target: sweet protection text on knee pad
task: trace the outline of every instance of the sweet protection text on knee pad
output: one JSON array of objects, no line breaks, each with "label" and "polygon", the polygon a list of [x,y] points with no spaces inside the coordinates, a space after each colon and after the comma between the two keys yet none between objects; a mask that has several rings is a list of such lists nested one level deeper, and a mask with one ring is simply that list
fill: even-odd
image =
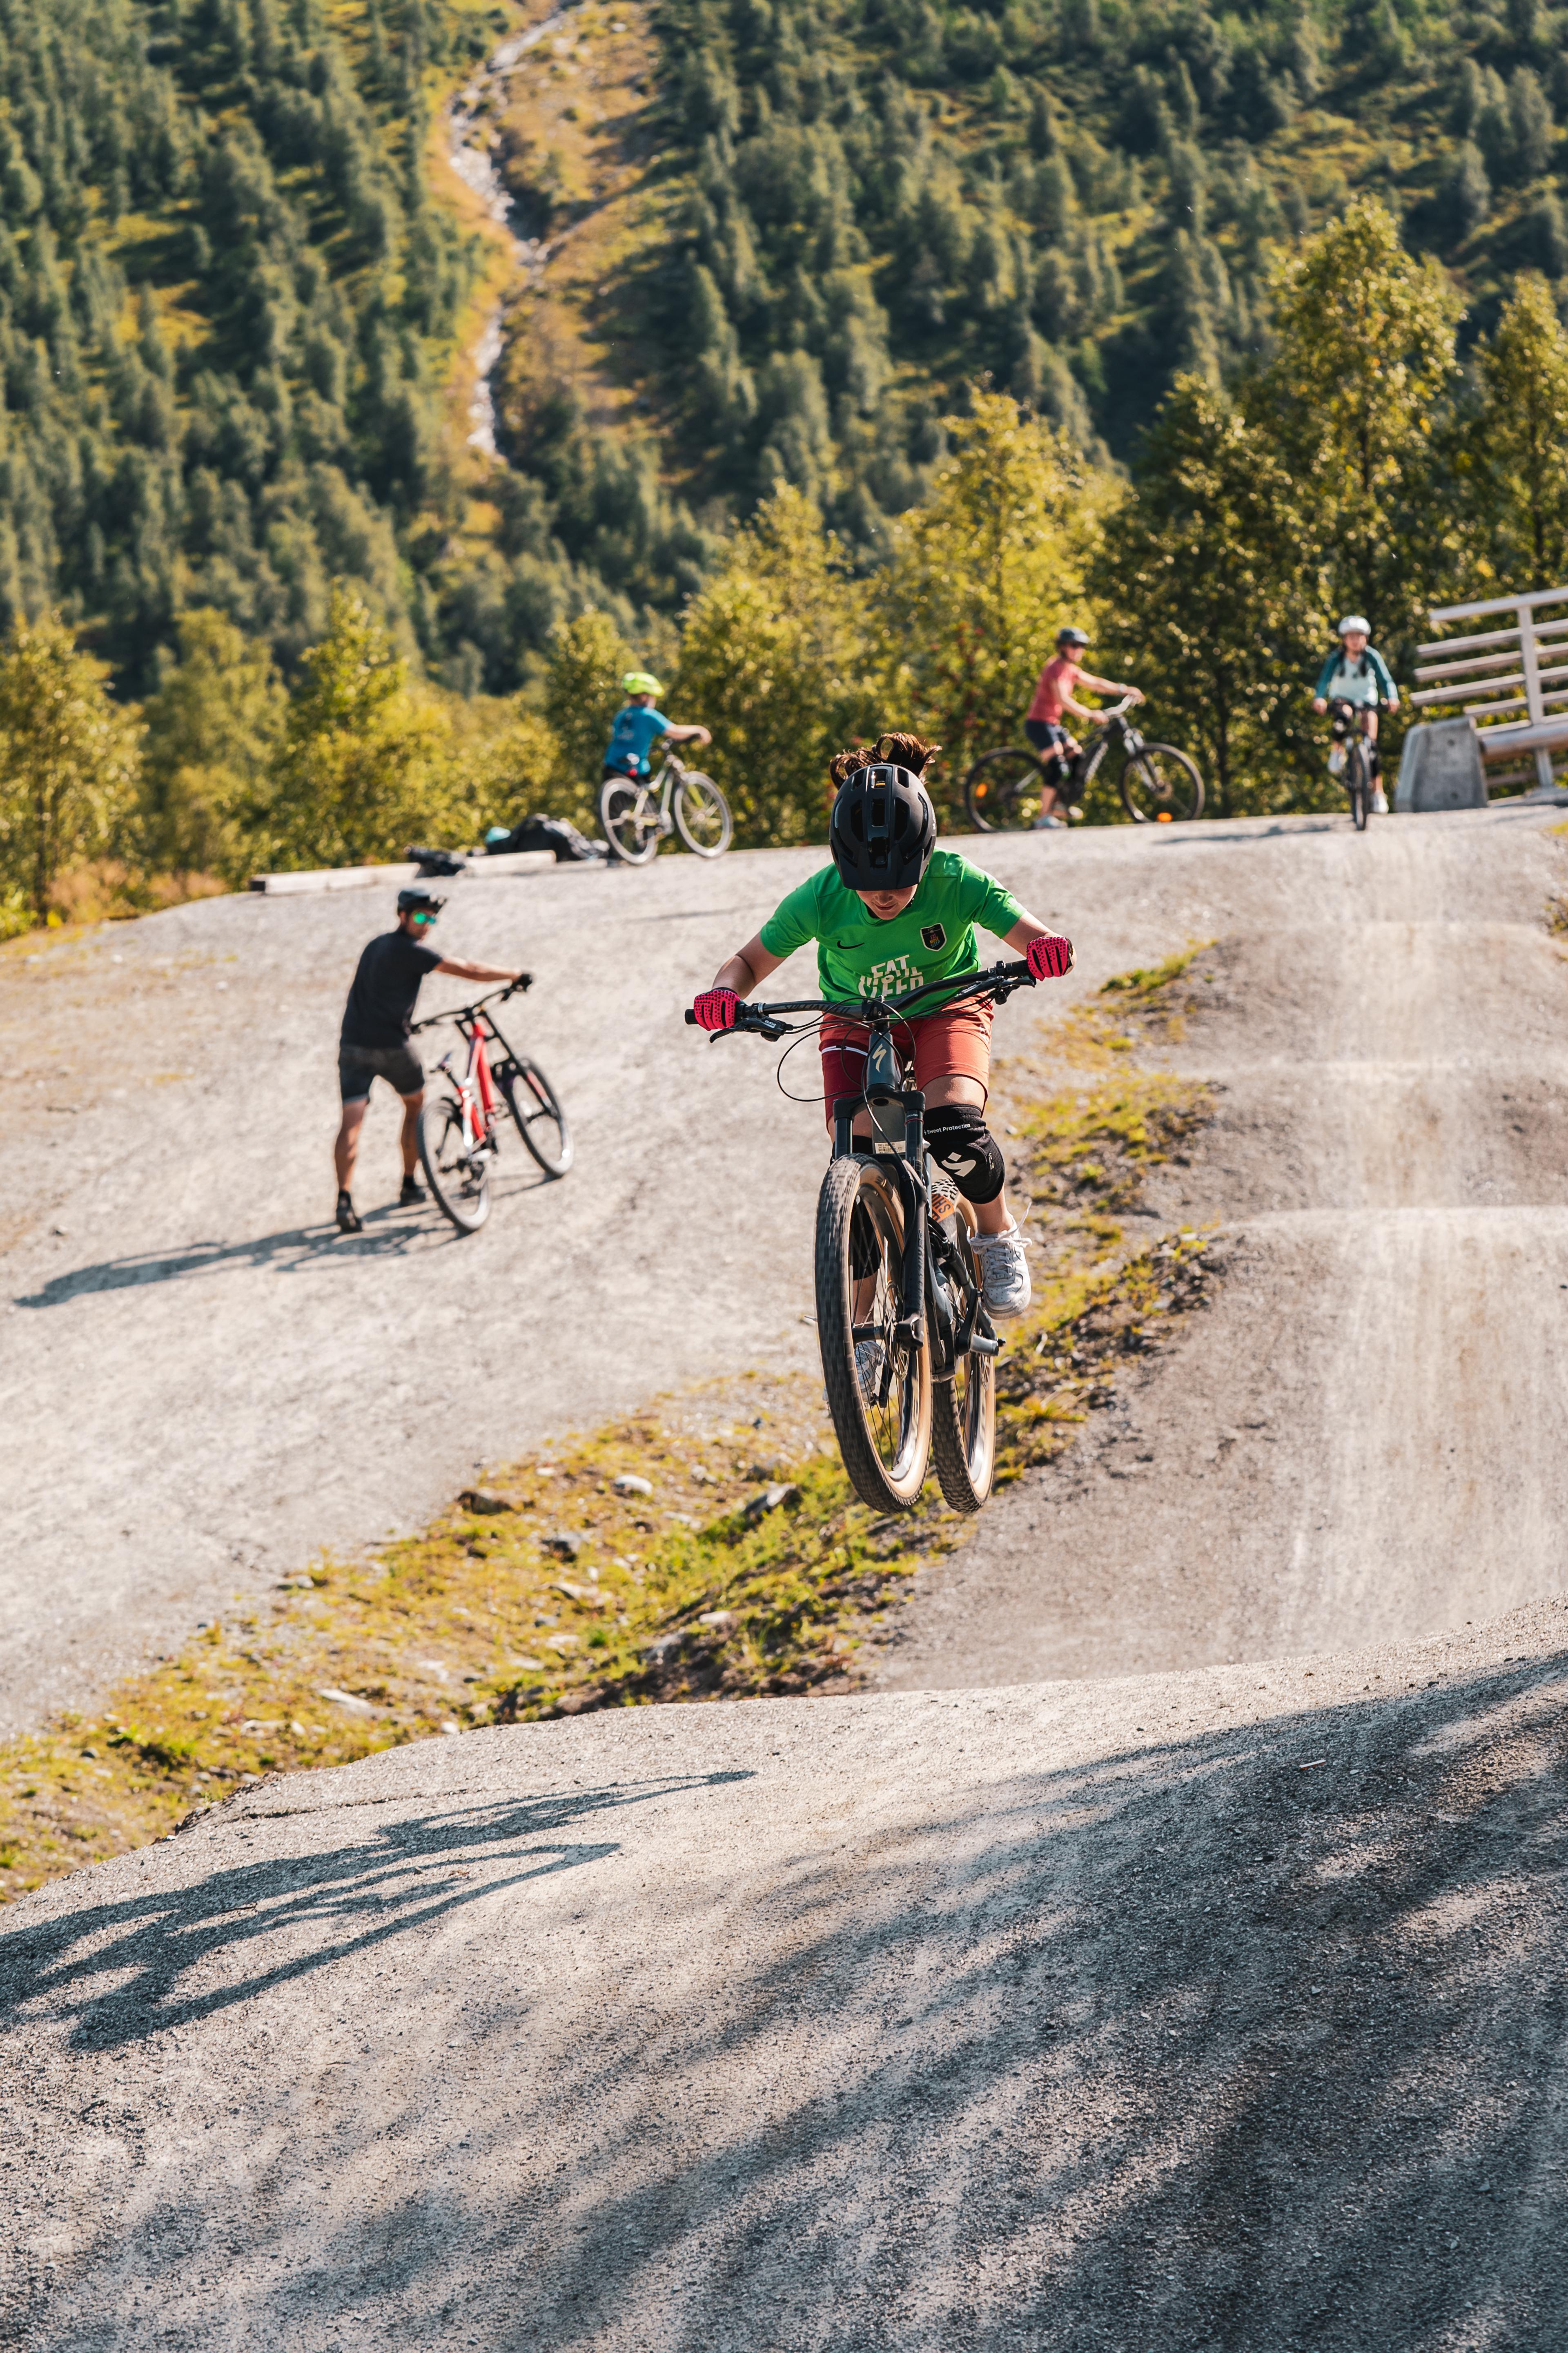
[{"label": "sweet protection text on knee pad", "polygon": [[982,1111],[972,1105],[943,1106],[927,1113],[924,1124],[926,1136],[933,1159],[971,1203],[980,1207],[995,1199],[1005,1183],[1005,1165],[1000,1149],[986,1126]]}]

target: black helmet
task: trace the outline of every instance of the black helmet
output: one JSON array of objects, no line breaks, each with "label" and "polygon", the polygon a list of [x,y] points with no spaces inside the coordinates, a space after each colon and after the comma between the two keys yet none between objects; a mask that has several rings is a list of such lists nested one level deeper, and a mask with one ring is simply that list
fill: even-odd
[{"label": "black helmet", "polygon": [[840,787],[832,809],[829,847],[839,878],[855,891],[901,890],[919,884],[928,868],[936,842],[936,819],[932,804],[920,778],[901,765],[877,763],[854,771]]},{"label": "black helmet", "polygon": [[414,910],[425,910],[434,916],[444,907],[446,900],[420,883],[416,883],[399,891],[396,902],[398,913]]},{"label": "black helmet", "polygon": [[1058,647],[1069,646],[1081,649],[1088,647],[1090,641],[1087,634],[1075,626],[1068,626],[1059,630],[1056,641]]}]

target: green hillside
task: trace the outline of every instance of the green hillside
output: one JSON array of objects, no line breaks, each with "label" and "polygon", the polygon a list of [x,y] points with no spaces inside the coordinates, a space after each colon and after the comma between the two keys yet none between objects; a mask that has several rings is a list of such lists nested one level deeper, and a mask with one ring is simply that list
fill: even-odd
[{"label": "green hillside", "polygon": [[420,557],[419,529],[443,501],[440,389],[451,334],[477,266],[478,248],[431,197],[426,155],[430,90],[495,38],[505,14],[460,16],[437,0],[324,11],[320,0],[205,0],[158,7],[116,0],[8,0],[0,10],[0,362],[5,399],[0,457],[0,614],[56,601],[83,624],[130,690],[141,689],[181,607],[212,604],[290,657],[321,635],[332,575],[361,577],[437,652],[439,571]]},{"label": "green hillside", "polygon": [[1364,187],[1384,195],[1416,248],[1438,252],[1468,297],[1467,339],[1489,323],[1508,273],[1531,262],[1560,280],[1568,246],[1555,181],[1568,95],[1562,19],[1532,5],[1247,10],[1056,0],[942,9],[924,0],[634,0],[616,16],[590,0],[504,92],[494,129],[526,229],[552,242],[550,269],[513,303],[499,385],[502,463],[483,481],[453,422],[452,381],[479,322],[473,292],[495,257],[436,183],[436,109],[499,39],[546,6],[462,10],[439,0],[0,1],[0,622],[56,604],[134,696],[152,689],[181,610],[214,607],[291,664],[322,633],[332,579],[359,582],[408,651],[451,685],[512,691],[561,615],[597,601],[632,629],[639,615],[673,615],[712,565],[721,531],[782,478],[805,491],[862,558],[880,550],[887,521],[926,494],[947,414],[982,376],[1026,398],[1084,445],[1124,462],[1177,369],[1223,377],[1258,353],[1271,256]]},{"label": "green hillside", "polygon": [[[781,474],[809,493],[854,545],[876,546],[885,520],[921,496],[941,438],[936,421],[980,375],[1032,401],[1084,443],[1126,460],[1175,371],[1228,375],[1260,353],[1272,258],[1363,189],[1383,195],[1415,248],[1440,254],[1469,297],[1468,337],[1494,316],[1502,278],[1528,263],[1561,276],[1568,246],[1553,171],[1563,160],[1556,114],[1568,111],[1561,19],[1521,0],[1495,12],[1483,5],[1208,8],[1092,0],[1018,0],[980,10],[908,0],[664,0],[654,9],[658,95],[647,134],[659,153],[664,200],[657,225],[595,291],[610,372],[634,384],[656,426],[661,474],[698,515],[743,510]],[[511,448],[550,493],[552,522],[579,562],[617,567],[581,484],[612,470],[625,434],[584,427],[589,396],[522,403]],[[521,183],[555,234],[574,217],[570,194],[552,203],[535,159]]]}]

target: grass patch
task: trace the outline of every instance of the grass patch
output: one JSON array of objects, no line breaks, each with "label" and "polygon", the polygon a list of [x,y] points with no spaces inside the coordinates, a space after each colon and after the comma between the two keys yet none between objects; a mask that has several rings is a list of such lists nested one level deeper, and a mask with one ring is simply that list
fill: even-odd
[{"label": "grass patch", "polygon": [[[521,1460],[464,1494],[426,1528],[357,1564],[327,1559],[121,1684],[103,1708],[0,1746],[0,1897],[170,1831],[187,1815],[273,1772],[334,1765],[416,1739],[603,1708],[851,1688],[863,1648],[921,1565],[966,1539],[973,1525],[948,1511],[931,1481],[915,1514],[880,1518],[852,1496],[815,1378],[752,1376],[661,1400],[646,1413]],[[1151,1167],[1178,1153],[1208,1114],[1208,1091],[1140,1062],[1140,1051],[1180,1031],[1184,991],[1202,983],[1194,952],[1118,984],[1048,1035],[1040,1055],[1005,1067],[999,1104],[1013,1107],[1010,1159],[1037,1240],[1035,1308],[1008,1335],[998,1373],[999,1484],[1063,1451],[1128,1367],[1160,1348],[1213,1288],[1208,1238],[1190,1229],[1129,1252],[1121,1225]]]}]

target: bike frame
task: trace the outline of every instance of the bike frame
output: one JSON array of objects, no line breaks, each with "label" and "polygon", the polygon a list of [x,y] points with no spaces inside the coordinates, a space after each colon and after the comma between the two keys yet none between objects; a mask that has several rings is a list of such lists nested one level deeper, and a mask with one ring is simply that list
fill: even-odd
[{"label": "bike frame", "polygon": [[450,1049],[434,1064],[434,1072],[445,1076],[453,1088],[462,1112],[465,1145],[470,1154],[495,1149],[495,1126],[504,1106],[492,1074],[486,1048],[486,1037],[493,1039],[508,1059],[516,1059],[487,1006],[510,994],[512,984],[493,997],[478,1000],[468,1007],[434,1016],[414,1026],[410,1035],[451,1020],[468,1049],[461,1073],[454,1066],[458,1050]]},{"label": "bike frame", "polygon": [[686,774],[683,765],[668,749],[663,755],[663,765],[658,776],[644,779],[624,771],[626,782],[651,795],[657,793],[658,803],[658,827],[660,839],[672,834],[675,828],[672,811],[674,792]]}]

